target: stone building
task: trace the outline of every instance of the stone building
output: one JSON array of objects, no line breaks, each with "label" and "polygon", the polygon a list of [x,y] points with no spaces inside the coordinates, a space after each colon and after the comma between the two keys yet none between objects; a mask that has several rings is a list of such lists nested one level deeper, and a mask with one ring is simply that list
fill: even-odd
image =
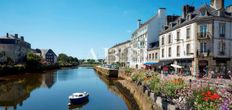
[{"label": "stone building", "polygon": [[0,38],[0,54],[1,52],[0,58],[1,56],[0,61],[1,63],[6,61],[6,60],[10,58],[13,62],[14,63],[22,63],[25,58],[26,54],[31,50],[31,44],[25,41],[23,36],[18,37],[20,36],[18,34],[12,35],[11,35],[7,33],[6,36]]},{"label": "stone building", "polygon": [[148,48],[152,48],[153,42],[155,42],[159,40],[159,32],[161,31],[162,27],[166,22],[166,9],[164,8],[160,8],[158,11],[158,13],[150,19],[144,23],[141,23],[141,20],[138,20],[138,29],[135,30],[132,35],[131,40],[131,58],[130,67],[135,68],[139,68],[143,67],[145,62],[147,62],[147,50]]},{"label": "stone building", "polygon": [[114,46],[109,49],[108,50],[107,64],[120,63],[124,65],[125,66],[129,65],[129,55],[130,45],[131,41],[129,40],[118,44]]},{"label": "stone building", "polygon": [[54,64],[57,63],[57,56],[53,50],[51,49],[35,49],[34,52],[35,50],[34,54],[35,54],[42,57],[44,60],[50,64]]},{"label": "stone building", "polygon": [[[186,5],[183,9],[183,15],[176,20],[168,24],[163,27],[164,28],[159,37],[160,43],[160,61],[172,61],[173,64],[183,68],[186,74],[197,75],[203,76],[211,70],[213,70],[218,73],[225,74],[225,69],[231,69],[232,62],[232,18],[232,14],[226,11],[224,7],[224,0],[211,0],[211,5],[202,5],[199,9],[195,10],[193,6]],[[178,70],[176,67],[176,73]]]}]

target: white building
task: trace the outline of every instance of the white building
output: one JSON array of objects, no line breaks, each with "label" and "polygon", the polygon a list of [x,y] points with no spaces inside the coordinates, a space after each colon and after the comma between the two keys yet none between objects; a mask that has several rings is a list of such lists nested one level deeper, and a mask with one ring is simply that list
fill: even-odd
[{"label": "white building", "polygon": [[[224,6],[224,0],[211,0],[211,5],[202,5],[199,9],[195,10],[190,6],[185,6],[183,12],[183,16],[179,18],[175,21],[166,26],[165,25],[163,30],[160,35],[160,61],[172,61],[176,65],[182,66],[185,70],[184,71],[193,75],[204,75],[209,70],[214,70],[217,72],[223,73],[226,68],[231,70],[232,61],[231,63],[232,53],[232,14],[225,11]],[[175,70],[178,71],[178,69]]]},{"label": "white building", "polygon": [[119,63],[123,65],[121,66],[125,66],[129,65],[129,56],[128,51],[129,53],[130,45],[131,41],[129,40],[124,42],[123,42],[115,45],[109,49],[108,50],[107,64]]},{"label": "white building", "polygon": [[150,19],[144,23],[142,25],[141,20],[138,20],[138,28],[132,35],[131,41],[130,62],[130,67],[135,68],[141,68],[146,61],[147,63],[147,49],[152,47],[152,43],[158,41],[159,39],[159,34],[162,28],[162,24],[163,26],[166,22],[166,9],[162,8],[161,7],[158,11],[158,13]]}]

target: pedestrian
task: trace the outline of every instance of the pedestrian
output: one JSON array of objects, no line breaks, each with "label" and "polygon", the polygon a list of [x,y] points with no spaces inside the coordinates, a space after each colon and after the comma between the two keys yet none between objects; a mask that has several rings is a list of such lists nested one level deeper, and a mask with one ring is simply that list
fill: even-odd
[{"label": "pedestrian", "polygon": [[215,75],[214,71],[211,71],[210,74],[210,78],[214,77]]},{"label": "pedestrian", "polygon": [[232,74],[230,70],[229,69],[228,74],[229,76],[232,81]]}]

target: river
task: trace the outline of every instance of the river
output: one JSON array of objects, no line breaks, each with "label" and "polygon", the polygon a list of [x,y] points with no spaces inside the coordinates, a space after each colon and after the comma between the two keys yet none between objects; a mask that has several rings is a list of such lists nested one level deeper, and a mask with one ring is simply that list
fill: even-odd
[{"label": "river", "polygon": [[[82,110],[129,110],[129,106],[128,102],[121,93],[117,89],[112,82],[100,76],[91,68],[83,67],[77,68],[70,68],[57,70],[44,73],[36,74],[27,74],[15,76],[9,76],[0,78],[0,110],[65,110],[72,109],[77,110],[75,109]],[[82,105],[77,106],[70,108],[68,105],[69,101],[68,96],[74,92],[81,92],[86,90],[90,94],[89,101]]]}]

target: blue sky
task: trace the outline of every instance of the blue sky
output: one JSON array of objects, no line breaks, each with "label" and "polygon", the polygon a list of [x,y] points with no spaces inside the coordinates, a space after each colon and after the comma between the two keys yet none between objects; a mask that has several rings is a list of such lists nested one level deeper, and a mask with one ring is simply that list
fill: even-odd
[{"label": "blue sky", "polygon": [[[131,34],[136,28],[136,22],[138,18],[142,19],[144,21],[156,14],[158,8],[167,8],[167,14],[173,14],[180,15],[183,5],[188,3],[198,7],[205,3],[209,3],[209,0],[0,0],[0,35],[2,36],[8,32],[13,34],[17,33],[24,36],[26,41],[30,42],[32,44],[32,48],[52,48],[57,53],[64,53],[81,58],[92,58],[91,49],[95,52],[98,58],[104,58],[104,48],[108,48],[117,43],[130,39]],[[225,0],[226,7],[228,4],[232,4],[232,0]]]}]

